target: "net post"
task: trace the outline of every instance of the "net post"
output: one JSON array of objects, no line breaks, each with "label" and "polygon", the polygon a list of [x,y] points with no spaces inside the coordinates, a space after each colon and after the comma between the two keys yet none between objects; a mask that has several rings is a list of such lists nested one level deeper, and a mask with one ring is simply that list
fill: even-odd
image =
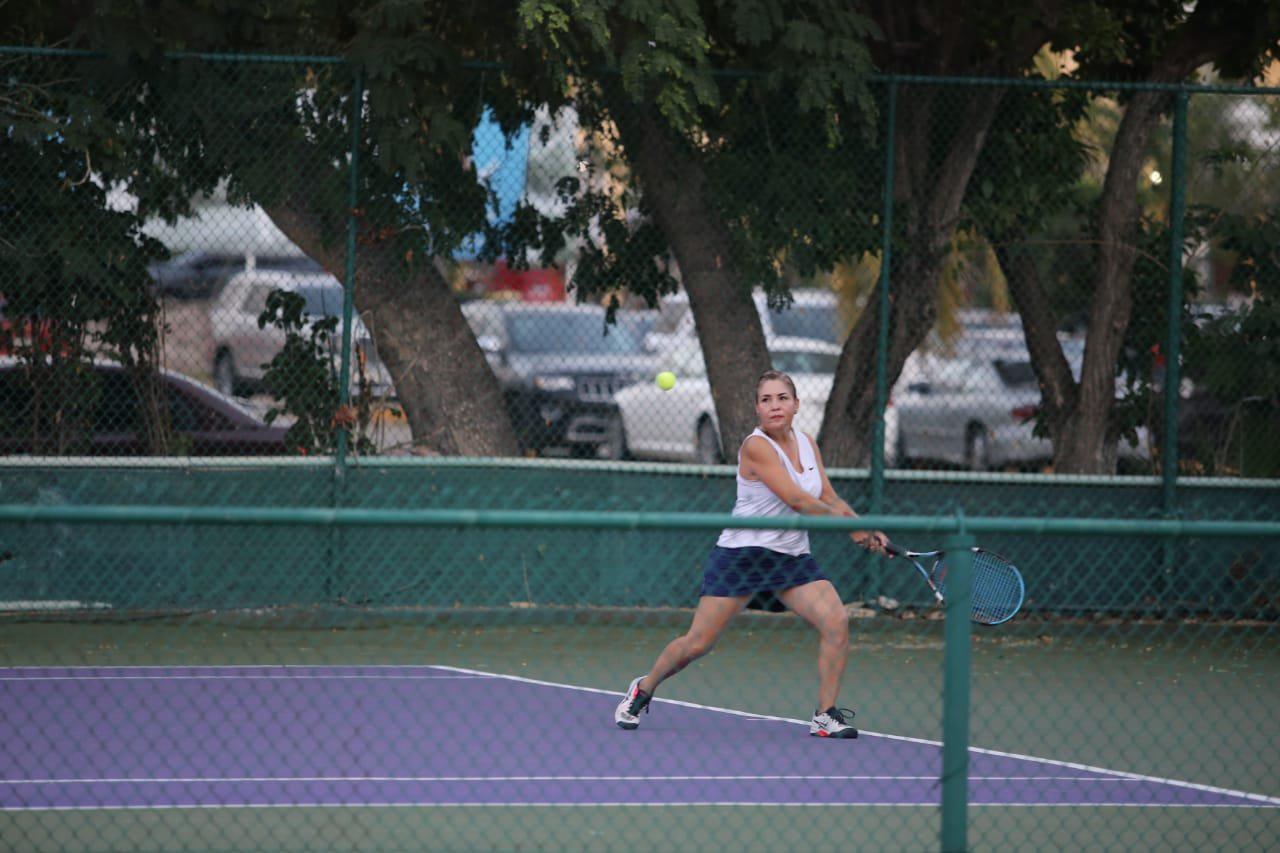
[{"label": "net post", "polygon": [[967,846],[967,793],[970,699],[970,640],[971,586],[974,539],[973,534],[965,533],[961,521],[961,531],[944,537],[947,566],[944,669],[943,720],[941,849],[948,852],[965,850]]}]

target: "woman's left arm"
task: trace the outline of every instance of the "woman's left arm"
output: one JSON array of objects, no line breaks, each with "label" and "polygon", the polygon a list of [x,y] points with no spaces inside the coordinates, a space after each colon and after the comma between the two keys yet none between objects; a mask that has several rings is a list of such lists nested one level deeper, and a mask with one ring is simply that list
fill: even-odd
[{"label": "woman's left arm", "polygon": [[[821,477],[822,487],[821,500],[835,508],[841,516],[857,518],[857,514],[835,491],[827,475],[820,451],[816,442],[811,436],[804,434],[806,439],[811,443]],[[877,530],[855,530],[850,533],[850,537],[855,543],[875,553],[885,553],[888,538],[884,533]]]}]

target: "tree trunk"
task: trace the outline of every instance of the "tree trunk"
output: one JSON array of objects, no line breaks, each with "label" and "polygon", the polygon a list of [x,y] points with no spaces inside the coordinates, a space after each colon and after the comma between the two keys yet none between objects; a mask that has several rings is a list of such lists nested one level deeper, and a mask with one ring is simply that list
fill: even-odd
[{"label": "tree trunk", "polygon": [[1099,207],[1098,256],[1082,371],[1076,405],[1065,420],[1063,435],[1054,441],[1054,470],[1061,473],[1104,474],[1114,472],[1117,435],[1110,423],[1115,393],[1115,372],[1118,355],[1129,323],[1132,304],[1131,276],[1136,256],[1134,241],[1138,210],[1137,188],[1148,139],[1160,116],[1159,103],[1167,94],[1146,91],[1135,93],[1125,111],[1112,150]]},{"label": "tree trunk", "polygon": [[[875,412],[875,375],[878,316],[872,302],[872,307],[861,314],[844,345],[824,414],[823,425],[819,440],[826,466],[848,467],[867,464],[872,436],[872,423]],[[940,257],[927,258],[922,255],[909,258],[900,268],[890,299],[889,342],[886,363],[887,382],[891,388],[910,354],[919,346],[935,323],[937,315],[936,284],[940,268]]]},{"label": "tree trunk", "polygon": [[618,123],[629,159],[635,169],[647,203],[676,258],[698,332],[720,429],[721,446],[727,458],[733,459],[739,445],[757,424],[754,401],[755,382],[770,363],[762,325],[751,295],[751,288],[735,267],[729,232],[709,195],[705,173],[701,165],[668,133],[653,113],[636,108],[620,111]]},{"label": "tree trunk", "polygon": [[[444,277],[429,260],[407,266],[393,243],[365,239],[357,252],[355,299],[379,355],[392,378],[416,444],[443,455],[482,456],[517,456],[518,442],[502,399],[501,389]],[[344,278],[346,261],[342,229],[330,225],[306,204],[305,194],[300,191],[284,202],[267,206],[267,213],[284,234],[339,278]]]},{"label": "tree trunk", "polygon": [[[947,122],[935,111],[955,108],[949,100],[937,98],[930,88],[916,93],[904,86],[900,101],[895,164],[895,211],[901,211],[906,246],[891,268],[890,342],[887,357],[887,384],[892,389],[908,356],[922,343],[936,321],[938,280],[945,251],[958,220],[961,202],[1004,91],[997,87],[977,89],[937,168],[932,170],[931,132]],[[875,360],[878,320],[874,299],[855,325],[843,349],[824,416],[820,442],[826,464],[834,466],[865,465],[869,454],[875,395]]]},{"label": "tree trunk", "polygon": [[[1063,436],[1055,441],[1054,470],[1064,473],[1109,473],[1114,471],[1117,453],[1118,431],[1111,418],[1115,393],[1115,367],[1132,309],[1132,272],[1137,254],[1133,242],[1139,216],[1137,188],[1149,138],[1170,95],[1164,92],[1140,91],[1130,97],[1113,145],[1099,205],[1098,243],[1099,249],[1083,365],[1077,401],[1065,423]],[[1181,82],[1202,65],[1243,50],[1250,51],[1255,32],[1234,22],[1250,18],[1243,10],[1239,19],[1224,14],[1213,4],[1196,4],[1193,12],[1168,41],[1168,47],[1153,66],[1146,80],[1153,83]]]},{"label": "tree trunk", "polygon": [[1078,386],[1056,336],[1057,322],[1035,265],[1033,256],[1026,248],[1015,245],[1006,245],[996,248],[996,254],[1009,286],[1010,292],[1021,319],[1031,361],[1041,392],[1041,400],[1055,453],[1069,427],[1069,419],[1077,404]]}]

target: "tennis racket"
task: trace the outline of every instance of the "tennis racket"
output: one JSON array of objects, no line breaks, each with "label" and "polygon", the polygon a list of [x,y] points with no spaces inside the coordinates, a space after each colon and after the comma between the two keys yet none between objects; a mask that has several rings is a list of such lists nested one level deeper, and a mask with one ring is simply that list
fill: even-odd
[{"label": "tennis racket", "polygon": [[[1001,624],[1011,619],[1022,606],[1025,594],[1025,585],[1019,570],[1004,557],[974,547],[973,554],[971,604],[971,617],[974,622],[991,626]],[[905,558],[913,564],[933,592],[938,602],[945,603],[947,569],[944,551],[912,552],[888,543],[885,551],[892,556]],[[932,568],[927,570],[920,561],[934,559]]]}]

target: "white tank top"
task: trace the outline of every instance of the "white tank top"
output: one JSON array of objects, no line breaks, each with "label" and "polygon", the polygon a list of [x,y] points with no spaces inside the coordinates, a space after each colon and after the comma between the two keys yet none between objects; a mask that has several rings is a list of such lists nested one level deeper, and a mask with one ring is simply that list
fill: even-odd
[{"label": "white tank top", "polygon": [[[757,546],[792,555],[807,554],[810,550],[807,530],[782,530],[729,528],[724,530],[716,544],[728,548]],[[741,476],[741,446],[738,453],[737,494],[732,515],[739,517],[780,516],[794,516],[798,514],[763,482],[750,480]],[[796,432],[802,471],[798,472],[782,448],[757,427],[748,438],[760,435],[773,447],[793,481],[814,498],[822,494],[822,480],[811,439],[803,433]]]}]

